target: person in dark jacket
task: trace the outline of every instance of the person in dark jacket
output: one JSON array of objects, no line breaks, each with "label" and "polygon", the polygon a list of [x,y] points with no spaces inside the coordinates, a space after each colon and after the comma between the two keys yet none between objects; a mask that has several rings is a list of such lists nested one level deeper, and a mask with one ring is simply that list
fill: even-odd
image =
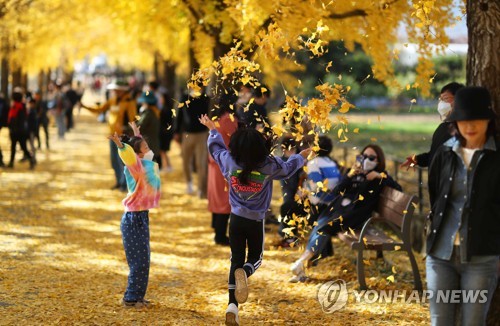
[{"label": "person in dark jacket", "polygon": [[319,216],[318,220],[309,237],[306,249],[299,259],[290,268],[295,276],[289,281],[293,282],[302,281],[305,276],[305,264],[317,253],[321,253],[327,244],[329,237],[349,228],[356,229],[361,228],[365,221],[369,219],[377,204],[382,189],[387,186],[401,191],[401,186],[389,176],[385,170],[385,156],[382,150],[378,145],[370,144],[365,147],[357,158],[356,162],[348,173],[332,191],[336,195],[333,200]]},{"label": "person in dark jacket", "polygon": [[[432,325],[454,325],[457,319],[456,308],[461,307],[461,325],[485,325],[488,310],[497,282],[497,266],[500,254],[500,211],[498,194],[500,193],[500,152],[498,148],[499,143],[495,139],[495,126],[490,94],[487,89],[480,87],[465,87],[457,92],[453,111],[449,118],[455,128],[455,136],[438,149],[431,164],[429,172],[429,190],[431,209],[427,231],[427,259],[426,264],[428,289],[433,294],[430,301],[430,308]],[[438,293],[450,290],[460,291],[459,303],[437,300]],[[471,302],[464,296],[474,294],[473,291],[482,293],[476,302]]]},{"label": "person in dark jacket", "polygon": [[176,115],[177,117],[174,130],[174,140],[181,144],[181,153],[183,161],[183,169],[187,184],[187,193],[191,195],[194,191],[192,177],[192,166],[193,158],[195,161],[196,171],[198,175],[198,194],[200,198],[207,198],[208,152],[205,144],[208,138],[208,131],[206,127],[200,123],[199,118],[200,116],[208,114],[210,99],[204,93],[200,96],[196,97],[191,94],[184,98],[185,107],[179,108]]},{"label": "person in dark jacket", "polygon": [[447,118],[452,110],[455,95],[458,90],[465,86],[462,84],[453,82],[446,85],[441,89],[439,101],[437,110],[440,115],[442,122],[436,129],[434,133],[433,133],[430,150],[427,152],[407,157],[405,162],[401,164],[401,167],[414,167],[412,166],[428,167],[432,160],[434,154],[441,145],[453,136],[451,133],[450,123]]},{"label": "person in dark jacket", "polygon": [[14,163],[17,143],[19,143],[23,152],[25,157],[30,161],[30,169],[33,169],[35,165],[35,161],[27,148],[28,127],[27,122],[27,112],[25,104],[23,102],[23,95],[20,90],[15,89],[12,95],[13,102],[8,114],[8,124],[11,143],[11,154],[10,161],[7,167],[12,168],[14,167]]},{"label": "person in dark jacket", "polygon": [[149,147],[154,153],[153,161],[159,164],[160,160],[160,144],[159,140],[160,124],[160,111],[156,106],[157,100],[153,92],[146,91],[139,97],[138,102],[141,106],[139,110],[140,118],[137,124],[140,128],[141,133],[147,141]]}]

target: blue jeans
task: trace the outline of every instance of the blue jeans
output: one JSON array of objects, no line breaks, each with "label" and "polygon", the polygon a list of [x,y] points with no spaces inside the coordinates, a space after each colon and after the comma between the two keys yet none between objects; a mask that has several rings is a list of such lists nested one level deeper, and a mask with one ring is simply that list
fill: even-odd
[{"label": "blue jeans", "polygon": [[[430,308],[432,325],[455,325],[456,311],[461,308],[461,325],[485,325],[488,311],[496,287],[497,279],[497,269],[499,258],[498,256],[473,256],[470,262],[464,263],[460,262],[459,248],[455,247],[452,255],[449,261],[427,256],[426,262],[427,284],[428,289],[434,295],[430,299]],[[487,301],[481,300],[484,296],[479,295],[477,302],[446,303],[442,301],[437,302],[437,294],[438,290],[487,290]]]},{"label": "blue jeans", "polygon": [[121,224],[121,229],[124,248],[128,265],[130,270],[128,278],[128,283],[124,298],[127,301],[137,301],[143,299],[147,289],[150,265],[150,245],[149,222],[148,211],[140,211],[138,212],[125,212],[122,217]]},{"label": "blue jeans", "polygon": [[126,186],[127,188],[124,172],[124,165],[122,161],[119,156],[118,151],[116,144],[112,141],[111,140],[109,141],[110,147],[110,152],[111,164],[115,174],[116,184],[117,185],[121,187],[119,188],[126,189]]}]

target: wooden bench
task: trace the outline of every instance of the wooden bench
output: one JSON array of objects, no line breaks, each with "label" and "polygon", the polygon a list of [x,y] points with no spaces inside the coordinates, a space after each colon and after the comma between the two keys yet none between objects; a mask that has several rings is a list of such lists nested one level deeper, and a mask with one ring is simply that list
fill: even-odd
[{"label": "wooden bench", "polygon": [[[414,278],[414,285],[416,290],[422,291],[422,285],[419,270],[411,247],[410,238],[410,231],[412,216],[418,201],[418,197],[408,195],[389,187],[385,187],[382,191],[377,208],[372,217],[367,220],[360,231],[339,233],[338,237],[358,252],[356,264],[358,280],[361,290],[367,290],[365,278],[363,255],[364,250],[372,250],[377,251],[378,257],[382,256],[383,251],[406,251],[410,260]],[[395,240],[379,229],[374,227],[374,223],[383,223],[389,225],[397,235],[401,241]]]}]

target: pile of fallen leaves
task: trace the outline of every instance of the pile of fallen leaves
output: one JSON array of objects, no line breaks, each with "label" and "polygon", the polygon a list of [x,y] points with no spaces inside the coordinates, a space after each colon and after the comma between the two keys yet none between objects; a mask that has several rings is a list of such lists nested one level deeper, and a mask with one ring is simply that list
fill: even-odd
[{"label": "pile of fallen leaves", "polygon": [[[108,127],[85,112],[76,117],[76,128],[69,133],[64,141],[56,140],[54,126],[50,131],[52,136],[51,151],[44,149],[37,153],[38,164],[33,172],[26,163],[16,163],[14,170],[0,169],[0,262],[0,325],[18,325],[49,324],[76,325],[81,324],[112,325],[217,325],[223,323],[227,299],[227,276],[230,252],[229,248],[215,245],[206,201],[186,194],[178,145],[174,145],[170,154],[174,165],[174,172],[162,176],[162,192],[161,207],[150,212],[152,260],[147,298],[154,303],[154,307],[146,311],[122,308],[119,302],[125,289],[128,270],[122,245],[119,224],[123,209],[121,203],[124,194],[109,188],[115,183],[109,160]],[[324,282],[341,279],[346,282],[350,293],[357,288],[354,253],[338,240],[334,239],[335,255],[320,261],[318,266],[308,270],[309,280],[296,284],[289,283],[289,266],[300,254],[300,246],[290,249],[278,248],[277,226],[270,226],[266,236],[266,249],[262,266],[249,280],[250,292],[248,302],[240,306],[241,324],[251,325],[272,324],[346,325],[429,324],[429,304],[413,303],[356,303],[352,294],[344,308],[330,314],[324,312],[317,299],[317,290]],[[407,257],[403,252],[386,254],[386,260],[376,260],[373,252],[365,258],[368,285],[374,289],[411,290],[413,280]],[[10,155],[6,129],[0,131],[0,144],[6,158]],[[277,183],[272,204],[277,213],[281,194]],[[417,256],[422,277],[425,271],[421,257]]]}]

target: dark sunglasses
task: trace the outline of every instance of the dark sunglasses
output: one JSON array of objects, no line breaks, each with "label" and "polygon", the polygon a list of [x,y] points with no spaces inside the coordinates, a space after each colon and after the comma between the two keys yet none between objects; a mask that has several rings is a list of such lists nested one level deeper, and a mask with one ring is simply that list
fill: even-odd
[{"label": "dark sunglasses", "polygon": [[377,160],[377,156],[375,155],[363,155],[365,154],[361,155],[365,158],[369,159],[371,161],[375,161]]}]

